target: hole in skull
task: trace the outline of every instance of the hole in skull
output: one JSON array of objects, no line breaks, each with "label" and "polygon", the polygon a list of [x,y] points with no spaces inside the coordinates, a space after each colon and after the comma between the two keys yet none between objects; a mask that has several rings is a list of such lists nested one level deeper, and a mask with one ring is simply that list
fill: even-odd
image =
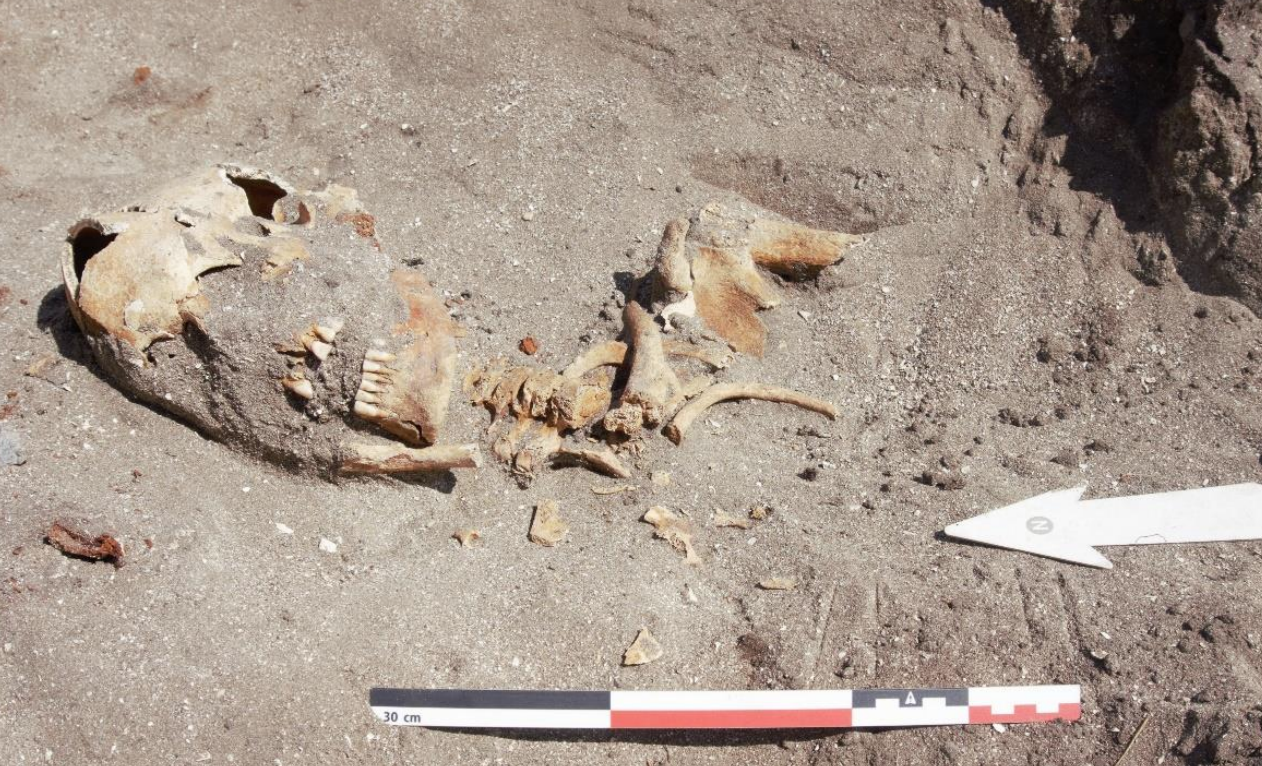
[{"label": "hole in skull", "polygon": [[108,247],[117,237],[116,233],[107,234],[99,227],[93,224],[89,224],[84,226],[72,235],[70,242],[73,254],[74,270],[77,279],[81,279],[88,260]]},{"label": "hole in skull", "polygon": [[271,220],[275,220],[273,213],[274,205],[281,199],[287,196],[287,192],[278,185],[270,181],[263,179],[229,175],[229,180],[245,192],[249,206],[253,215]]}]

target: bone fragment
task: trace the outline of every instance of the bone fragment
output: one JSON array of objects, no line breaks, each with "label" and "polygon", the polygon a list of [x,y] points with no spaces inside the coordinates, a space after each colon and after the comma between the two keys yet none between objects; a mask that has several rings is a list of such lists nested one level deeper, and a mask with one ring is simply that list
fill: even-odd
[{"label": "bone fragment", "polygon": [[538,422],[526,417],[519,417],[508,430],[495,440],[492,446],[492,453],[503,463],[512,464],[516,455],[520,451],[523,440],[530,430],[538,426]]},{"label": "bone fragment", "polygon": [[488,408],[492,411],[494,419],[498,419],[511,410],[517,401],[520,390],[532,373],[532,369],[528,367],[514,367],[505,372],[486,401]]},{"label": "bone fragment", "polygon": [[638,488],[636,485],[626,484],[621,485],[605,486],[592,486],[591,490],[594,494],[603,496],[617,494],[634,491]]},{"label": "bone fragment", "polygon": [[752,526],[752,522],[749,519],[738,517],[721,510],[717,510],[714,514],[712,523],[717,527],[723,527],[736,528],[746,530]]},{"label": "bone fragment", "polygon": [[733,356],[729,350],[719,350],[704,346],[697,345],[691,342],[672,339],[664,339],[663,348],[668,355],[672,356],[696,359],[716,370],[724,369],[730,365]]},{"label": "bone fragment", "polygon": [[683,217],[667,222],[656,255],[653,270],[654,278],[652,300],[653,305],[666,304],[676,304],[684,300],[690,294],[693,285],[691,268],[685,254],[685,242],[689,228],[689,221]]},{"label": "bone fragment", "polygon": [[310,255],[303,244],[295,239],[282,239],[276,241],[274,247],[265,260],[261,268],[261,274],[263,281],[271,281],[289,274],[295,262],[309,259]]},{"label": "bone fragment", "polygon": [[777,306],[780,300],[774,289],[758,271],[747,251],[712,247],[699,247],[692,263],[697,312],[705,324],[739,351],[762,357],[766,341],[767,329],[755,312]]},{"label": "bone fragment", "polygon": [[533,431],[529,432],[521,447],[515,454],[513,462],[513,473],[525,484],[561,449],[561,435],[555,427],[545,424],[539,424]]},{"label": "bone fragment", "polygon": [[604,419],[604,426],[608,431],[632,435],[643,426],[655,426],[664,420],[668,403],[675,397],[680,388],[679,380],[666,361],[660,330],[648,313],[637,303],[629,301],[624,311],[624,319],[630,352],[630,372],[617,409],[610,412]]},{"label": "bone fragment", "polygon": [[576,380],[565,380],[550,397],[548,421],[564,430],[572,430],[582,428],[594,422],[608,410],[613,395],[607,385],[595,385]]},{"label": "bone fragment", "polygon": [[533,373],[522,385],[518,393],[516,410],[518,414],[537,419],[543,419],[547,416],[553,395],[562,382],[561,377],[549,369],[541,368]]},{"label": "bone fragment", "polygon": [[654,528],[655,536],[667,541],[670,545],[685,554],[686,560],[689,564],[700,564],[700,559],[693,549],[692,540],[692,529],[690,524],[665,507],[659,506],[653,506],[642,516],[642,521],[651,524]]},{"label": "bone fragment", "polygon": [[772,577],[758,582],[758,587],[763,590],[784,591],[796,589],[798,583],[796,579],[787,577]]},{"label": "bone fragment", "polygon": [[556,453],[558,458],[571,460],[591,470],[616,478],[631,478],[631,472],[621,462],[614,453],[607,449],[581,449],[562,447]]},{"label": "bone fragment", "polygon": [[563,378],[576,379],[581,378],[589,372],[603,366],[617,366],[623,363],[627,350],[627,345],[619,341],[606,341],[589,349],[563,370],[561,374]]},{"label": "bone fragment", "polygon": [[462,548],[474,547],[477,542],[481,539],[482,535],[478,530],[466,528],[462,528],[453,532],[452,538],[458,541]]},{"label": "bone fragment", "polygon": [[66,380],[57,380],[52,374],[53,369],[57,367],[61,362],[61,358],[53,354],[45,354],[27,367],[24,374],[27,376],[37,378],[56,385],[62,385]]},{"label": "bone fragment", "polygon": [[755,399],[790,404],[816,412],[834,421],[838,414],[834,405],[819,399],[788,389],[756,383],[726,383],[713,386],[682,407],[665,430],[665,435],[676,444],[681,443],[686,432],[696,418],[712,405],[724,401],[742,399]]},{"label": "bone fragment", "polygon": [[675,328],[670,321],[673,316],[695,317],[697,313],[697,307],[695,295],[690,292],[681,300],[667,305],[658,313],[663,322],[663,329],[667,332],[672,332]]},{"label": "bone fragment", "polygon": [[507,361],[502,358],[497,358],[485,365],[473,368],[464,378],[462,387],[470,402],[474,404],[486,404],[502,376],[508,368]]},{"label": "bone fragment", "polygon": [[663,649],[660,643],[647,628],[640,630],[633,642],[625,651],[622,662],[623,666],[633,666],[646,664],[654,661],[663,656]]},{"label": "bone fragment", "polygon": [[531,542],[547,547],[552,547],[560,543],[568,531],[569,527],[560,517],[558,504],[552,500],[545,500],[536,506],[528,536]]},{"label": "bone fragment", "polygon": [[814,229],[796,224],[765,218],[755,218],[749,226],[750,253],[756,264],[791,280],[802,280],[814,278],[825,268],[840,261],[845,251],[867,241],[864,236]]},{"label": "bone fragment", "polygon": [[481,466],[482,461],[477,444],[455,445],[437,445],[420,449],[391,444],[385,445],[353,443],[344,446],[344,452],[340,467],[342,472],[349,474],[388,474],[434,472],[445,471],[460,468],[476,468]]}]

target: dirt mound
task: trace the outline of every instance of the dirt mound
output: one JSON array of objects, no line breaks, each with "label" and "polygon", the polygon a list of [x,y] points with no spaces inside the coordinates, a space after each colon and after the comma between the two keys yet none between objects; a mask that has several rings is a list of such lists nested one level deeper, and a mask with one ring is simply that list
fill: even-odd
[{"label": "dirt mound", "polygon": [[[1043,131],[1067,136],[1064,161],[1084,186],[1112,200],[1131,231],[1166,234],[1180,273],[1194,289],[1237,297],[1257,313],[1262,312],[1262,136],[1262,5],[1244,0],[1129,2],[1125,0],[1086,0],[1066,2],[1023,0],[1001,6],[1016,30],[1024,52],[1053,102]],[[1140,256],[1139,275],[1148,282],[1162,283],[1165,253],[1159,247]]]}]

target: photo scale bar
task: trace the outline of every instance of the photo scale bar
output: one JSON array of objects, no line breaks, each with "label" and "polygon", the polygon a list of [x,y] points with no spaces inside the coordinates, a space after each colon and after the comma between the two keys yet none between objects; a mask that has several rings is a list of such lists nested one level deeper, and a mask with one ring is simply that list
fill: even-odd
[{"label": "photo scale bar", "polygon": [[370,691],[370,705],[379,719],[389,724],[442,728],[678,729],[870,728],[1073,721],[1081,716],[1080,687],[1073,685],[1054,686],[878,689],[870,690],[700,691],[590,691],[407,689],[376,688]]}]

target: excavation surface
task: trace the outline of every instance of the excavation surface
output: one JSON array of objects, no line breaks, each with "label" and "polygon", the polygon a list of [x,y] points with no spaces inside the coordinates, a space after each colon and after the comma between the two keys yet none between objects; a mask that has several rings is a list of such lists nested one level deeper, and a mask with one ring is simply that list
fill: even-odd
[{"label": "excavation surface", "polygon": [[[1103,183],[1041,84],[1008,17],[983,2],[529,3],[502,1],[188,4],[12,0],[1,7],[0,338],[0,748],[16,763],[822,764],[1113,764],[1146,719],[1129,757],[1135,763],[1252,763],[1262,747],[1262,543],[1109,548],[1115,570],[1100,571],[939,538],[946,524],[1043,492],[1088,484],[1088,498],[1260,481],[1262,324],[1244,305],[1160,265],[1167,250],[1124,183]],[[66,311],[57,265],[67,226],[89,213],[120,208],[172,178],[223,160],[266,168],[312,189],[330,180],[357,188],[388,254],[422,269],[463,327],[458,372],[497,355],[557,369],[620,330],[620,294],[649,265],[666,221],[733,193],[807,225],[871,237],[767,314],[766,357],[737,361],[728,377],[792,387],[836,404],[838,420],[771,403],[721,403],[694,424],[682,446],[652,437],[625,482],[574,468],[543,471],[527,490],[494,463],[433,482],[329,481],[286,472],[210,441],[177,420],[128,399],[95,369]],[[398,729],[375,722],[366,704],[369,687],[724,689],[968,686],[1081,683],[1084,715],[1079,723],[870,732],[529,735]],[[43,541],[54,520],[69,517],[123,542],[124,566],[68,557]],[[652,506],[668,507],[693,522],[696,566],[639,519]],[[551,548],[528,540],[534,505],[555,499],[569,533]],[[446,441],[479,441],[488,417],[453,394]],[[658,660],[623,668],[623,653],[644,627],[662,644]],[[772,511],[747,529],[714,525],[715,511],[742,518],[759,506]],[[591,488],[627,483],[635,491],[597,495]],[[451,535],[471,528],[481,536],[467,548]],[[777,578],[796,581],[790,590],[757,588]]]}]

